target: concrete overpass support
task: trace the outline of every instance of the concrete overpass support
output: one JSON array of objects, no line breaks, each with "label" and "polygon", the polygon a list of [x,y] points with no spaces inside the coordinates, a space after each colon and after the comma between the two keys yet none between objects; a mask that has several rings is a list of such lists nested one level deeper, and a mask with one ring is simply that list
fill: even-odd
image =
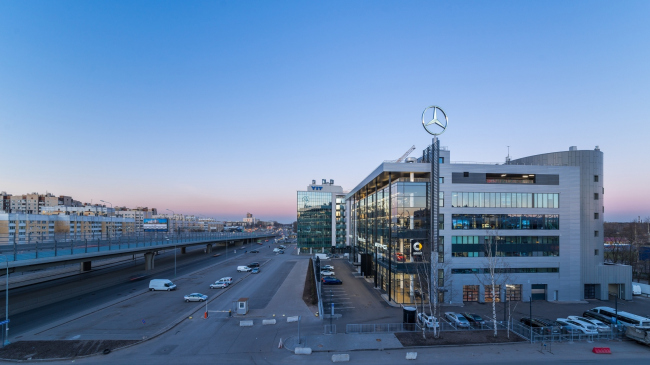
[{"label": "concrete overpass support", "polygon": [[144,254],[145,264],[145,270],[152,270],[154,267],[154,262],[155,252],[148,252]]},{"label": "concrete overpass support", "polygon": [[91,261],[80,262],[80,272],[86,272],[91,270]]},{"label": "concrete overpass support", "polygon": [[212,244],[207,244],[206,249],[206,253],[208,253],[208,254],[212,252],[212,248],[213,248]]},{"label": "concrete overpass support", "polygon": [[181,254],[186,254],[186,247],[181,247]]}]

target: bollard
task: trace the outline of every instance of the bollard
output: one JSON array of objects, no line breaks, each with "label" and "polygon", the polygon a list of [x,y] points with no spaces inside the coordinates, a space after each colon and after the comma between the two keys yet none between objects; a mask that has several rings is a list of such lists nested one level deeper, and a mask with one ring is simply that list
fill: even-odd
[{"label": "bollard", "polygon": [[275,319],[272,319],[268,320],[263,320],[262,324],[265,325],[272,325],[276,324],[276,320]]},{"label": "bollard", "polygon": [[294,354],[299,355],[309,355],[312,353],[312,349],[310,348],[296,347],[294,351]]},{"label": "bollard", "polygon": [[349,354],[335,354],[333,355],[332,356],[332,362],[347,362],[351,359],[350,358]]},{"label": "bollard", "polygon": [[416,360],[417,358],[417,352],[407,352],[406,355],[406,359],[409,360]]}]

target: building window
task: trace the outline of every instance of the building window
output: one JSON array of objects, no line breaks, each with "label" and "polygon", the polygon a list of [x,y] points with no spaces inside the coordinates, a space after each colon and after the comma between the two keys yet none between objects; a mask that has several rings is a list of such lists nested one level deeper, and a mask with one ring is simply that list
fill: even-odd
[{"label": "building window", "polygon": [[594,237],[599,237],[599,231],[595,230],[597,231],[594,231]]},{"label": "building window", "polygon": [[594,255],[597,256],[599,255],[599,249],[595,249],[594,251]]},{"label": "building window", "polygon": [[463,177],[469,177],[469,172],[463,172]]},{"label": "building window", "polygon": [[500,285],[495,285],[494,288],[494,294],[492,288],[493,290],[492,285],[486,285],[485,288],[485,302],[500,302]]},{"label": "building window", "polygon": [[440,263],[444,263],[444,236],[438,236],[438,262]]},{"label": "building window", "polygon": [[522,284],[506,284],[506,300],[511,301],[521,301],[522,288]]},{"label": "building window", "polygon": [[594,193],[594,200],[598,200],[599,198],[599,194],[598,193]]},{"label": "building window", "polygon": [[599,176],[598,175],[594,175],[594,182],[599,182]]},{"label": "building window", "polygon": [[443,230],[444,228],[444,214],[439,214],[438,217],[438,228],[439,230]]},{"label": "building window", "polygon": [[439,184],[444,184],[444,177],[439,177]]},{"label": "building window", "polygon": [[439,164],[444,164],[444,157],[439,157]]},{"label": "building window", "polygon": [[439,205],[440,207],[444,207],[444,192],[439,192]]},{"label": "building window", "polygon": [[594,219],[599,219],[599,214],[600,213],[596,212],[594,214]]},{"label": "building window", "polygon": [[479,290],[479,286],[477,285],[464,285],[463,288],[463,301],[466,302],[477,302],[478,300]]}]

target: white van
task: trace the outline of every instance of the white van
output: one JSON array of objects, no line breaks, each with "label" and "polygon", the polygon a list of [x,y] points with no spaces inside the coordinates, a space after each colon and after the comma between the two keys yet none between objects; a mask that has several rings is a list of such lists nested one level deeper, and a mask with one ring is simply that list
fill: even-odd
[{"label": "white van", "polygon": [[154,279],[150,281],[149,288],[150,291],[161,290],[171,291],[176,289],[176,285],[174,283],[167,279]]},{"label": "white van", "polygon": [[326,254],[315,254],[313,259],[320,258],[320,260],[324,260],[328,259],[328,255]]},{"label": "white van", "polygon": [[252,270],[250,267],[246,266],[238,266],[237,269],[238,272],[248,272]]},{"label": "white van", "polygon": [[217,281],[221,281],[225,282],[230,285],[231,283],[232,285],[233,279],[232,277],[224,277],[220,279]]},{"label": "white van", "polygon": [[634,284],[632,285],[633,291],[633,295],[641,295],[642,293],[641,286],[639,285]]}]

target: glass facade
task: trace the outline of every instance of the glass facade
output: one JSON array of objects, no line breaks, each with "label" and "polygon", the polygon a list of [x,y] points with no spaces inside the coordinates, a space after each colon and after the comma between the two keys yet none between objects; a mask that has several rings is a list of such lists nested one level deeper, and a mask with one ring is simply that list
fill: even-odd
[{"label": "glass facade", "polygon": [[[351,224],[353,255],[361,257],[362,269],[366,276],[374,276],[376,285],[382,289],[397,303],[420,303],[428,301],[430,261],[429,229],[430,225],[429,196],[429,184],[428,173],[420,173],[410,177],[405,173],[386,173],[361,189],[351,199]],[[368,262],[368,267],[364,268],[363,261]]]},{"label": "glass facade", "polygon": [[496,252],[496,256],[505,257],[521,257],[544,256],[559,256],[559,236],[452,236],[452,257],[486,257],[486,243],[492,242],[496,244],[497,250],[491,250]]},{"label": "glass facade", "polygon": [[559,208],[559,194],[555,193],[495,193],[473,192],[452,192],[452,207],[491,208]]},{"label": "glass facade", "polygon": [[559,230],[559,215],[555,214],[452,214],[452,229],[457,230],[477,229],[490,230],[510,230],[533,229],[540,229]]},{"label": "glass facade", "polygon": [[314,252],[331,252],[332,244],[332,194],[306,191],[297,191],[297,243],[300,251],[309,253],[310,249]]}]

